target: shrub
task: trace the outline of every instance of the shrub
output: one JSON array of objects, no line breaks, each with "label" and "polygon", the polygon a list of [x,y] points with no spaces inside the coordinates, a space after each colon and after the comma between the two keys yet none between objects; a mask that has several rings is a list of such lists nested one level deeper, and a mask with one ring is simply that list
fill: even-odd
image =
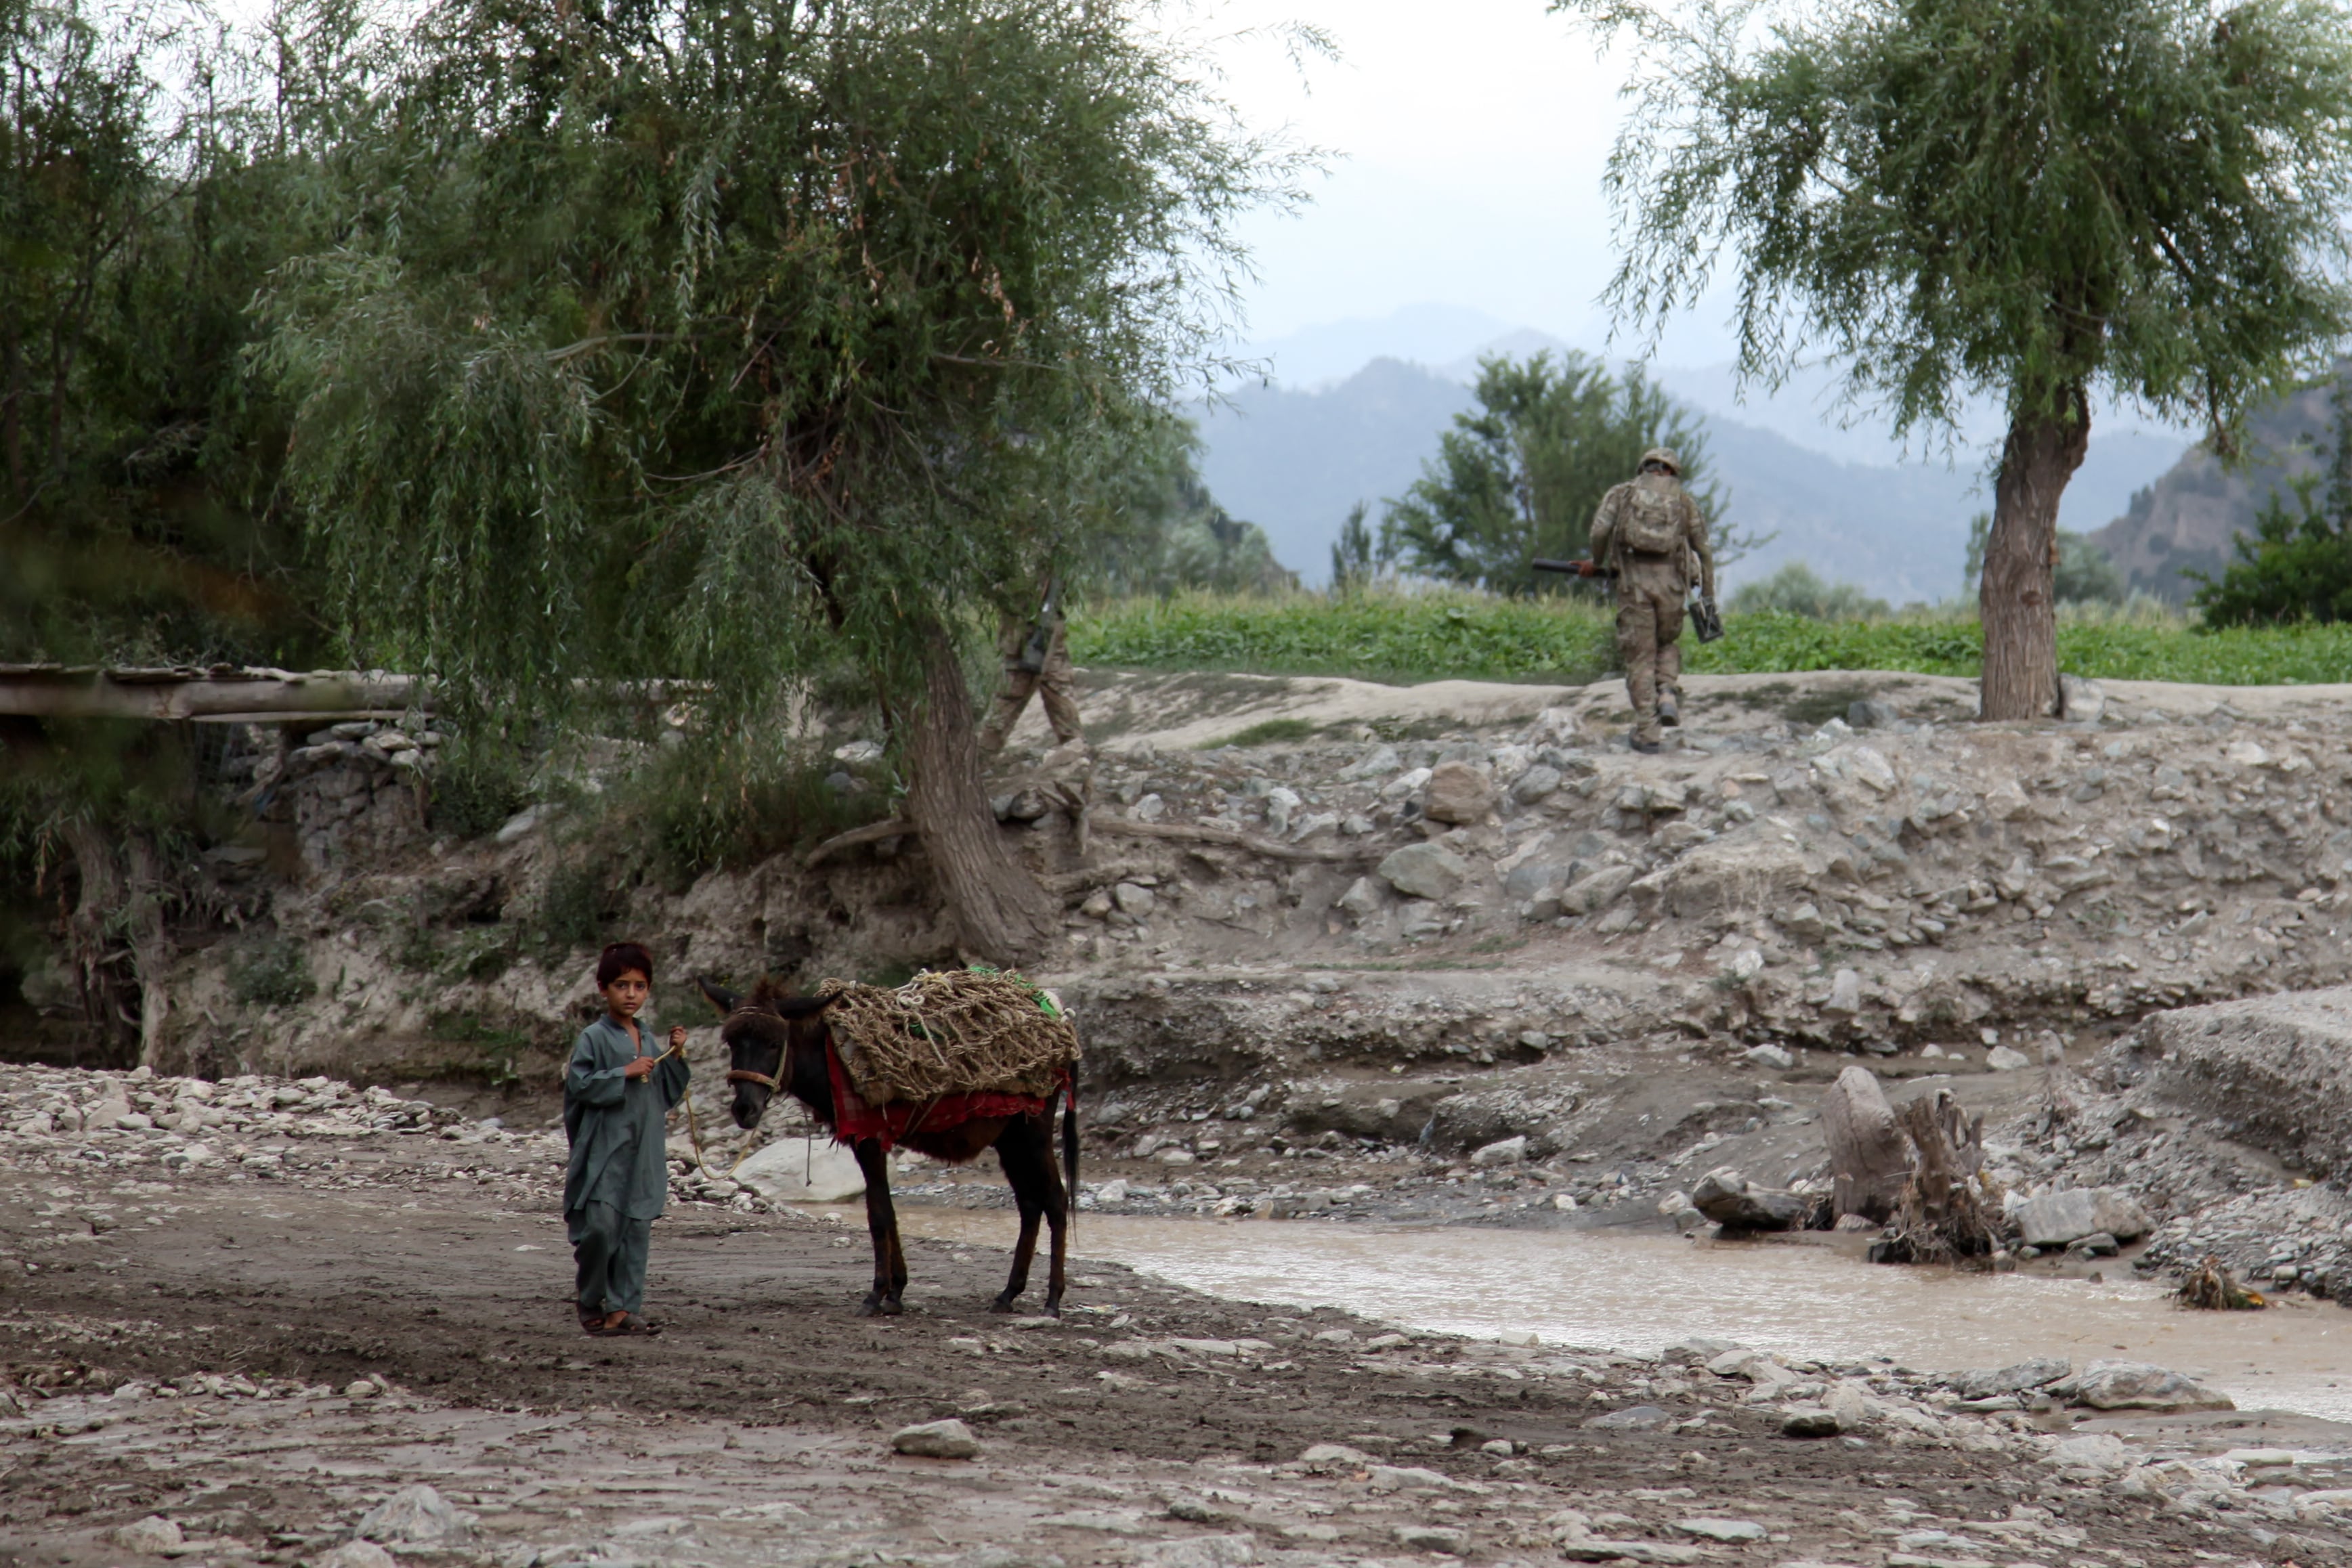
[{"label": "shrub", "polygon": [[1887,601],[1868,596],[1859,586],[1849,583],[1830,584],[1816,574],[1807,563],[1797,561],[1786,564],[1768,578],[1741,585],[1730,596],[1725,607],[1729,612],[1749,614],[1777,612],[1822,620],[1845,620],[1884,617],[1892,612]]},{"label": "shrub", "polygon": [[301,945],[289,936],[255,943],[228,963],[227,977],[231,996],[241,1004],[261,1006],[286,1006],[304,1001],[316,993],[317,987]]}]

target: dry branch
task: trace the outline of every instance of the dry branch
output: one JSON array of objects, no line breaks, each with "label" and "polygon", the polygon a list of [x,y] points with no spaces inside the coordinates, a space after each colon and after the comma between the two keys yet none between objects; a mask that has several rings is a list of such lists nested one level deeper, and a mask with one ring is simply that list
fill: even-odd
[{"label": "dry branch", "polygon": [[827,839],[812,848],[803,858],[803,869],[813,868],[837,852],[858,845],[913,834],[916,831],[914,825],[905,818],[895,817],[885,821],[849,830]]}]

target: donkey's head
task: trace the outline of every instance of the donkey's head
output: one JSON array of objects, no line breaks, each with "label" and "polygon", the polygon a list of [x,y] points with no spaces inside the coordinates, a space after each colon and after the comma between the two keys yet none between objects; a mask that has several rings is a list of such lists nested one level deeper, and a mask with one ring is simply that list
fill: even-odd
[{"label": "donkey's head", "polygon": [[696,986],[725,1019],[720,1036],[730,1051],[728,1081],[735,1087],[730,1112],[738,1125],[747,1130],[757,1126],[774,1094],[792,1091],[800,1073],[814,1069],[814,1083],[823,1084],[824,1023],[819,1016],[834,998],[829,996],[792,996],[764,978],[748,997],[698,977]]}]

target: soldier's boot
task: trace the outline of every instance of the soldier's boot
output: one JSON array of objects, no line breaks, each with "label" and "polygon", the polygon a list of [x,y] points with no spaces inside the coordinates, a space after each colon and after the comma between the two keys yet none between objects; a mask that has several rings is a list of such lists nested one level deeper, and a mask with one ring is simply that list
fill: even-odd
[{"label": "soldier's boot", "polygon": [[1629,748],[1637,753],[1653,755],[1661,753],[1664,748],[1662,740],[1655,738],[1644,738],[1637,729],[1629,736]]},{"label": "soldier's boot", "polygon": [[1660,725],[1669,727],[1678,727],[1680,723],[1677,699],[1677,694],[1669,689],[1661,692],[1657,700],[1657,715]]}]

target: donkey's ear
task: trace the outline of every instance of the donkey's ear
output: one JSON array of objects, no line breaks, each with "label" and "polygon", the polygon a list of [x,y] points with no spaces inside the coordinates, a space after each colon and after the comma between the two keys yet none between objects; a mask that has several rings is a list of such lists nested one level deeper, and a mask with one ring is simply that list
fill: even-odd
[{"label": "donkey's ear", "polygon": [[780,1016],[788,1019],[800,1019],[813,1017],[830,1006],[837,998],[838,993],[828,992],[811,996],[775,996],[768,998],[768,1003]]},{"label": "donkey's ear", "polygon": [[742,994],[729,989],[706,977],[697,977],[695,983],[698,989],[722,1017],[732,1014],[741,1003]]}]

